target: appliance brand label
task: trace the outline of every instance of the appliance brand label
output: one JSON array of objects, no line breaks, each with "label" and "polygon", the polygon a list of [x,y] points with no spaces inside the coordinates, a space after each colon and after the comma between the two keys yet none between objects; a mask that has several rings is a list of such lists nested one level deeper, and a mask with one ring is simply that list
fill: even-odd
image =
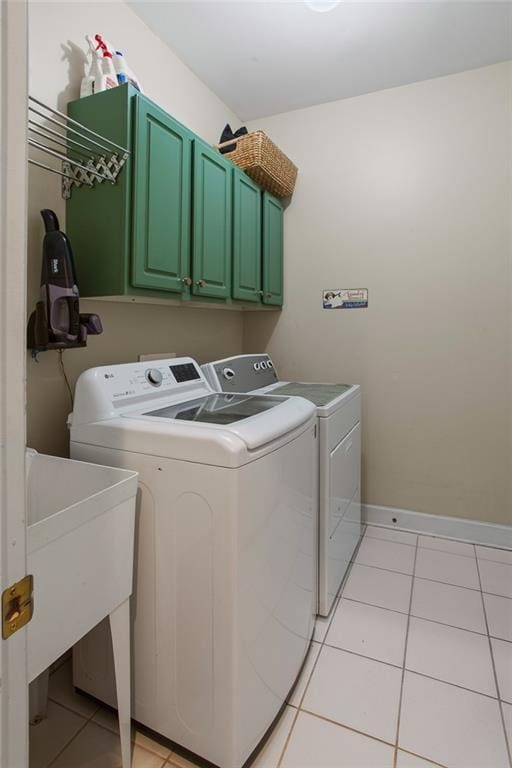
[{"label": "appliance brand label", "polygon": [[356,289],[327,289],[323,291],[323,309],[343,309],[368,308],[368,289],[362,288]]}]

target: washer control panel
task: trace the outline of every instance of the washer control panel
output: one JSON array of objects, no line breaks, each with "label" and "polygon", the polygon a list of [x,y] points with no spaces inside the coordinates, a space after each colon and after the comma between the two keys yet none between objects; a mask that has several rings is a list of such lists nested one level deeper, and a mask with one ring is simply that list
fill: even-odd
[{"label": "washer control panel", "polygon": [[190,358],[173,359],[155,361],[149,368],[146,362],[103,367],[96,370],[97,376],[102,383],[108,397],[112,403],[126,403],[131,400],[151,396],[170,395],[175,391],[199,389],[209,389],[198,364]]},{"label": "washer control panel", "polygon": [[203,366],[202,370],[211,385],[216,389],[225,392],[247,392],[276,383],[278,378],[272,361],[268,354],[256,354],[254,355],[243,355],[212,363]]}]

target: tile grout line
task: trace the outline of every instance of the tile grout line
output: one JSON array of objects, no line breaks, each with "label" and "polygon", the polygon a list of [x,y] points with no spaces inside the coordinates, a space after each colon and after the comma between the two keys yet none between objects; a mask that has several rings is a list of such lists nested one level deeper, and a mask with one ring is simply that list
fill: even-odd
[{"label": "tile grout line", "polygon": [[480,586],[480,592],[485,622],[487,630],[487,635],[495,684],[498,698],[498,703],[507,752],[509,763],[512,768],[512,754],[507,731],[503,709],[503,705],[500,696],[500,690],[491,638],[488,621],[480,572],[479,564],[477,559],[477,569]]},{"label": "tile grout line", "polygon": [[[474,592],[481,592],[481,588],[477,589],[472,588],[417,576],[415,574],[417,554],[419,549],[419,534],[417,534],[412,575],[400,572],[361,563],[356,563],[355,559],[351,559],[349,570],[339,591],[326,629],[321,640],[314,640],[320,647],[316,658],[302,695],[296,708],[296,712],[291,726],[287,736],[277,764],[277,768],[281,768],[281,766],[300,712],[303,712],[336,725],[342,727],[376,741],[394,747],[394,755],[393,768],[396,768],[396,764],[398,753],[398,746],[401,710],[403,695],[403,689],[406,669],[405,665],[407,650],[407,646],[410,622],[411,617],[429,621],[463,631],[468,631],[483,637],[483,634],[450,625],[445,625],[441,622],[437,622],[421,617],[416,617],[412,615],[412,600],[414,588],[414,582],[416,578],[435,583],[440,583]],[[375,607],[379,608],[403,615],[407,615],[407,619],[406,636],[404,646],[404,658],[402,668],[402,676],[398,712],[397,727],[395,744],[391,744],[379,738],[341,723],[322,716],[303,708],[303,704],[308,688],[317,665],[324,646],[337,650],[341,650],[354,655],[371,660],[377,663],[382,663],[395,668],[400,668],[387,662],[386,662],[349,651],[331,645],[326,640],[336,613],[340,605],[342,599],[350,600],[352,598],[344,598],[343,594],[343,590],[347,582],[350,571],[355,563],[362,566],[395,573],[411,578],[411,588],[408,613],[402,612],[376,605]],[[496,698],[478,691],[464,688],[453,683],[435,678],[430,678],[444,684],[453,686],[495,700]],[[453,555],[466,558],[471,561],[471,556],[422,547],[430,551],[440,551],[448,555]],[[412,670],[406,670],[414,674],[427,678],[431,677]],[[362,542],[366,533],[366,527],[360,539],[359,546]],[[352,601],[362,604],[373,605],[357,600]],[[378,539],[375,536],[375,540],[386,541],[391,541],[384,539]],[[473,559],[477,561],[476,551]],[[422,756],[417,755],[423,759],[428,759]],[[292,707],[295,705],[286,704]],[[403,543],[401,542],[391,542],[394,543]]]},{"label": "tile grout line", "polygon": [[[463,585],[422,576],[415,575],[415,578],[434,583],[444,584],[446,585],[468,590],[472,592],[480,593],[482,591],[486,594],[497,597],[501,597],[505,599],[512,599],[506,595],[498,593],[485,591],[481,590],[480,587],[470,587]],[[374,565],[370,565],[359,562],[351,561],[350,566],[355,565],[366,568],[371,568],[402,576],[411,577],[412,573],[407,573],[403,571],[398,571],[389,569]],[[486,560],[485,562],[503,565],[512,569],[512,565],[508,566],[507,564]],[[442,554],[457,557],[465,557],[453,553],[446,552],[442,552]],[[422,551],[426,548],[418,548],[418,551]],[[466,557],[464,558],[470,562],[470,557]],[[439,550],[427,550],[430,551],[434,551],[439,552]]]},{"label": "tile grout line", "polygon": [[[361,605],[366,605],[372,607],[378,608],[389,612],[396,613],[403,616],[403,615],[407,616],[408,614],[404,611],[400,611],[391,608],[385,607],[376,603],[372,603],[363,601],[364,600],[348,597],[342,595],[341,599]],[[408,578],[412,578],[409,575]]]},{"label": "tile grout line", "polygon": [[[328,621],[327,627],[321,640],[315,640],[313,632],[312,643],[316,643],[319,647],[315,661],[310,672],[303,692],[296,707],[287,701],[286,706],[296,710],[276,767],[280,768],[299,714],[301,711],[319,719],[329,722],[338,726],[394,748],[394,756],[393,767],[395,768],[399,749],[398,743],[405,671],[424,677],[496,700],[496,697],[471,689],[412,670],[408,670],[405,665],[406,659],[410,622],[410,618],[416,618],[463,631],[467,631],[480,636],[487,636],[489,642],[494,676],[498,692],[497,678],[491,641],[491,636],[489,630],[481,581],[478,558],[474,544],[472,545],[475,550],[474,558],[477,562],[477,566],[479,582],[479,589],[464,586],[418,576],[415,575],[417,554],[419,550],[437,551],[449,555],[465,557],[469,560],[474,556],[427,547],[419,547],[419,534],[411,534],[416,536],[416,545],[368,535],[366,525],[359,541],[358,550],[365,537],[386,543],[401,544],[415,549],[412,575],[402,572],[363,563],[356,563],[355,559],[351,559],[349,569],[337,594],[333,606],[332,613]],[[402,669],[402,676],[399,702],[396,739],[394,744],[341,723],[319,715],[302,707],[308,688],[324,646],[338,650],[395,668]],[[402,667],[352,651],[332,645],[326,640],[342,598],[349,601],[378,608],[402,615],[408,615],[404,648],[404,659]],[[412,602],[415,580],[418,579],[443,584],[480,593],[483,605],[485,621],[487,630],[486,634],[448,624],[412,614]],[[411,588],[408,613],[361,601],[343,597],[343,590],[346,584],[353,564],[361,565],[365,567],[394,573],[411,578]],[[60,702],[50,699],[55,703],[74,714],[84,718],[84,723],[50,762],[46,764],[46,768],[50,768],[92,720],[99,727],[111,733],[116,733],[108,727],[96,722],[94,718],[100,710],[101,705],[87,718]],[[505,731],[505,738],[510,760],[510,751],[501,702],[499,702],[502,724]],[[168,765],[175,766],[172,762],[173,754],[171,750],[171,754],[164,758],[160,768]],[[429,759],[408,750],[403,751],[423,759]],[[509,565],[500,561],[483,559],[487,562],[491,562],[505,565]],[[162,756],[140,747],[141,749],[159,758]],[[52,674],[56,672],[67,662],[66,658]],[[507,599],[512,599],[502,595],[495,595]],[[442,768],[442,764],[434,763]],[[132,740],[132,747],[136,743]],[[503,642],[511,642],[504,639]],[[492,595],[495,593],[484,593]]]},{"label": "tile grout line", "polygon": [[[52,702],[60,707],[85,720],[84,724],[80,728],[74,735],[51,760],[44,768],[50,768],[54,763],[80,734],[84,730],[87,725],[91,723],[101,729],[119,738],[119,732],[112,728],[95,720],[94,719],[103,707],[100,703],[96,710],[90,716],[86,717],[82,715],[68,706],[48,697]],[[130,742],[132,747],[136,746],[140,749],[159,758],[162,756],[148,748],[136,743],[136,739],[131,737]],[[163,762],[160,768],[163,768],[164,764],[169,760],[172,754],[172,750],[170,750],[170,755],[166,758],[162,758]],[[131,718],[131,726],[135,729],[135,733],[138,733],[133,718]]]},{"label": "tile grout line", "polygon": [[362,736],[369,739],[385,745],[393,749],[394,747],[393,743],[382,738],[368,733],[354,727],[307,709],[301,709],[302,712],[315,718],[331,724]]},{"label": "tile grout line", "polygon": [[[325,632],[322,637],[321,641],[315,641],[315,636],[316,622],[319,615],[315,616],[315,626],[311,640],[311,642],[317,642],[320,646],[310,674],[308,678],[302,694],[297,705],[294,717],[289,731],[286,737],[285,742],[279,756],[276,766],[276,768],[281,768],[282,763],[290,741],[296,722],[301,711],[302,703],[305,697],[310,682],[319,660],[326,638],[340,602],[342,590],[346,581],[346,576],[334,600],[332,608],[332,614],[330,618]],[[364,530],[362,531],[358,547],[358,549],[366,531],[366,526],[364,526]],[[347,573],[351,570],[352,564],[350,561]],[[287,700],[286,705],[294,707],[289,705]],[[310,652],[312,650],[310,645]]]},{"label": "tile grout line", "polygon": [[[323,643],[319,643],[320,647],[317,652],[315,661],[308,677],[302,693],[297,704],[298,705],[293,705],[289,704],[289,706],[295,706],[298,711],[301,707],[302,703],[305,696],[312,676],[316,668],[320,654],[322,650]],[[336,609],[338,607],[336,604]]]},{"label": "tile grout line", "polygon": [[[476,694],[495,701],[498,701],[498,696],[494,696],[475,689],[469,688],[445,679],[440,678],[406,667],[359,653],[358,652],[325,643],[326,647],[364,659],[396,669],[402,670],[423,678],[429,679],[434,681]],[[416,617],[411,614],[411,618],[418,618]],[[460,628],[453,627],[455,630]],[[486,636],[479,635],[481,638]]]},{"label": "tile grout line", "polygon": [[355,656],[361,658],[391,667],[395,669],[402,669],[401,665],[390,662],[360,653],[356,651],[327,643],[323,644],[328,648]]},{"label": "tile grout line", "polygon": [[419,754],[403,748],[399,750],[407,754],[420,758],[421,760],[433,765],[436,768],[450,768],[446,765],[435,761],[430,758],[427,758]]},{"label": "tile grout line", "polygon": [[[418,550],[426,550],[430,552],[441,552],[445,554],[454,555],[461,557],[465,557],[469,559],[473,559],[477,556],[473,553],[471,554],[463,553],[426,545],[420,545],[418,540]],[[403,546],[407,546],[411,548],[415,548],[416,544],[405,542],[374,536],[370,534],[366,534],[366,538],[375,541],[379,541],[387,543],[398,544]],[[455,543],[467,543],[465,542],[458,542],[455,540],[446,540]],[[498,561],[486,560],[489,562],[501,562],[503,561]],[[415,534],[419,540],[420,534]]]},{"label": "tile grout line", "polygon": [[391,544],[401,546],[408,547],[413,550],[417,545],[414,543],[410,543],[398,541],[391,539],[383,538],[369,535],[365,533],[364,540],[368,540],[380,542],[387,544]]},{"label": "tile grout line", "polygon": [[[299,715],[302,710],[302,704],[306,695],[312,677],[317,665],[329,631],[340,603],[343,591],[353,564],[351,560],[336,596],[332,608],[332,614],[330,618],[325,632],[322,637],[321,641],[318,641],[320,646],[312,669],[305,686],[301,697],[298,703],[293,721],[289,731],[277,762],[276,768],[280,768],[286,752],[297,720]],[[366,532],[367,526],[364,524],[356,550],[358,551],[364,538]],[[311,640],[314,641],[315,631]],[[315,626],[317,618],[315,616]]]},{"label": "tile grout line", "polygon": [[[343,597],[343,590],[348,580],[348,576],[355,561],[350,561],[350,567],[338,593],[337,602],[333,609],[332,615],[329,624],[321,642],[317,657],[297,709],[297,713],[294,719],[278,762],[277,768],[281,768],[282,762],[300,711],[363,736],[370,739],[394,748],[393,768],[396,768],[396,762],[398,750],[398,734],[403,684],[405,673],[405,661],[407,649],[407,639],[411,614],[412,599],[414,582],[414,572],[419,541],[417,537],[413,567],[413,574],[401,574],[411,577],[411,590],[409,600],[409,610],[407,614],[391,609],[383,609],[408,616],[406,632],[406,640],[404,646],[404,659],[402,667],[402,678],[398,712],[397,731],[397,736],[395,744],[386,741],[375,736],[342,723],[323,716],[304,708],[303,703],[313,674],[324,646],[338,650],[344,650],[328,644],[326,640],[336,613],[340,605],[342,599],[351,600]],[[358,656],[399,669],[400,667],[349,651],[345,651]],[[359,545],[365,536],[363,532]],[[415,755],[423,759],[428,759],[420,755]],[[451,685],[445,681],[439,681]],[[436,764],[443,768],[442,764]],[[382,606],[373,606],[378,608]]]},{"label": "tile grout line", "polygon": [[102,706],[99,703],[93,715],[85,715],[77,711],[67,704],[65,704],[51,696],[48,696],[48,700],[57,705],[65,709],[71,713],[84,719],[90,719],[90,717],[94,717]]},{"label": "tile grout line", "polygon": [[[341,722],[317,713],[306,709],[300,710],[305,714],[358,735],[370,740],[394,749],[395,745],[391,742],[353,727]],[[436,766],[436,768],[448,768],[448,767],[431,759],[410,750],[403,749],[402,751],[429,762]]]},{"label": "tile grout line", "polygon": [[[365,563],[358,561],[351,561],[351,565],[355,565],[366,568],[372,568],[394,574],[411,577],[413,575],[412,572],[399,571],[384,567]],[[454,586],[475,592],[479,592],[481,590],[476,587],[470,587],[450,582],[442,581],[439,579],[435,579],[423,576],[418,576],[415,578],[420,578],[426,581],[445,584],[449,586]],[[451,553],[442,552],[441,554],[447,555],[453,557],[460,557],[462,556]],[[471,558],[465,557],[466,561],[471,562]],[[438,552],[438,550],[427,550],[430,552]],[[418,547],[417,551],[424,551]]]},{"label": "tile grout line", "polygon": [[448,685],[456,688],[460,690],[466,691],[491,700],[492,701],[499,701],[499,698],[496,696],[492,696],[481,691],[469,688],[450,681],[432,676],[409,668],[404,669],[411,674],[440,683],[444,685]]},{"label": "tile grout line", "polygon": [[[394,540],[369,535],[365,534],[364,538],[370,539],[373,541],[383,542],[385,544],[396,544],[413,548],[417,547],[419,551],[436,552],[457,557],[463,557],[469,560],[477,560],[490,563],[512,567],[512,562],[487,558],[477,555],[476,550],[471,554],[463,553],[419,544],[419,537],[423,534],[416,534],[417,540],[417,544],[411,544]],[[455,543],[463,543],[473,547],[478,546],[485,546],[483,545],[476,545],[449,539]],[[400,571],[396,571],[379,566],[372,565],[371,567],[381,568],[383,570],[390,570],[397,573],[404,573]],[[510,552],[511,550],[501,549],[494,547],[488,547],[500,551]],[[358,564],[366,565],[365,563],[359,562]],[[355,562],[354,557],[350,562]]]},{"label": "tile grout line", "polygon": [[[399,528],[366,522],[366,527],[376,528],[380,530],[384,530],[408,534],[412,536],[431,538],[442,541],[466,544],[473,547],[479,546],[486,549],[496,550],[502,552],[507,552],[512,553],[512,548],[477,542],[439,535],[411,529]],[[379,538],[385,541],[395,541],[395,543],[406,543],[391,539],[373,536],[368,532],[368,538]],[[490,561],[493,562],[503,562],[501,561]],[[419,547],[420,549],[428,547]]]},{"label": "tile grout line", "polygon": [[290,728],[286,736],[285,742],[279,755],[279,758],[276,764],[276,768],[280,768],[289,744],[291,737],[293,731],[300,712],[300,708],[296,708],[292,723]]},{"label": "tile grout line", "polygon": [[[137,744],[136,739],[137,733],[156,742],[156,740],[148,736],[141,731],[137,729],[137,722],[131,717],[130,721],[132,730],[134,731],[134,738],[130,733],[130,744],[135,747],[156,757],[160,758],[163,756],[151,749],[151,748]],[[116,736],[120,741],[120,735],[119,731],[95,720],[91,717],[92,724],[105,731]],[[172,749],[165,746],[166,749],[169,749],[170,754],[165,758],[161,758],[166,762],[170,759],[173,753]],[[100,704],[98,711],[103,708]],[[159,744],[160,747],[165,745]],[[117,714],[116,716],[115,715],[117,721]]]},{"label": "tile grout line", "polygon": [[[94,713],[87,718],[84,718],[84,723],[75,734],[71,737],[57,754],[46,764],[45,768],[50,768],[56,761],[72,743],[84,730],[90,722],[100,708],[98,705],[98,708]],[[67,707],[63,707],[69,711],[73,711]],[[75,716],[78,713],[74,712]]]},{"label": "tile grout line", "polygon": [[[452,625],[448,623],[428,617],[411,613],[411,617],[430,622],[435,624],[465,631],[484,637],[487,637],[487,631],[481,632],[457,625]],[[341,596],[343,600],[356,603],[360,605],[364,605],[404,616],[409,615],[404,611],[400,611],[373,603],[365,602],[362,600]],[[512,644],[512,640],[494,635],[490,635],[493,639]],[[415,577],[415,580],[425,580],[421,577]],[[434,582],[438,584],[443,582]],[[450,587],[454,585],[446,585]],[[464,587],[460,587],[461,589],[465,589]],[[469,590],[473,592],[477,590]]]},{"label": "tile grout line", "polygon": [[400,730],[401,712],[403,700],[403,695],[408,642],[412,605],[417,555],[418,551],[419,539],[417,539],[414,557],[409,604],[404,646],[403,660],[401,680],[400,691],[398,705],[397,721],[395,743],[393,762],[393,768],[397,767],[399,737]]}]

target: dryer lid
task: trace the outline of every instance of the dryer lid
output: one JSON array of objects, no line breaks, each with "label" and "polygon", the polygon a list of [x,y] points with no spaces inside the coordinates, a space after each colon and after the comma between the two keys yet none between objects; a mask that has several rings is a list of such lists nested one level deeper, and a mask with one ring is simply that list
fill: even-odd
[{"label": "dryer lid", "polygon": [[300,396],[309,400],[317,406],[322,407],[327,405],[340,396],[352,389],[353,385],[333,383],[318,383],[290,382],[277,385],[271,391],[286,396]]}]

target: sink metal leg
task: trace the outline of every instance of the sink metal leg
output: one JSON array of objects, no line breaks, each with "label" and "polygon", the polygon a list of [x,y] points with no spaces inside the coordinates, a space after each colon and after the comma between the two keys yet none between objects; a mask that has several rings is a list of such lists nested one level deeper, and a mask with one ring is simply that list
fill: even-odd
[{"label": "sink metal leg", "polygon": [[109,615],[113,650],[117,697],[120,739],[121,743],[122,768],[131,768],[131,701],[130,678],[131,671],[130,652],[130,602],[128,598]]}]

